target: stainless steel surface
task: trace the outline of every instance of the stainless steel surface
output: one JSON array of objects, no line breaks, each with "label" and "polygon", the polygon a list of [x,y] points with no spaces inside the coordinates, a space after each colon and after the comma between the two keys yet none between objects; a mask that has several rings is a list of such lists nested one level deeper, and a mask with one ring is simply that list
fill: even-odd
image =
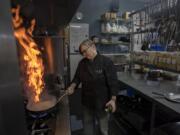
[{"label": "stainless steel surface", "polygon": [[70,27],[69,29],[69,33],[70,49],[70,54],[79,53],[79,46],[82,41],[89,38],[89,24],[83,23],[71,23],[69,27]]},{"label": "stainless steel surface", "polygon": [[79,62],[82,58],[83,57],[79,54],[73,54],[75,55],[71,54],[70,57],[70,79],[72,80],[74,76],[75,72]]},{"label": "stainless steel surface", "polygon": [[60,103],[59,106],[59,114],[57,116],[56,124],[56,128],[55,135],[71,135],[70,120],[69,108],[69,104],[68,97],[64,97]]},{"label": "stainless steel surface", "polygon": [[153,93],[153,92],[164,93],[180,93],[180,91],[177,91],[176,85],[175,85],[176,83],[172,81],[161,81],[159,85],[157,86],[148,86],[145,80],[138,77],[137,77],[138,75],[127,72],[119,72],[118,75],[118,80],[131,87],[135,89],[136,91],[137,92],[143,95],[153,102],[158,103],[170,109],[179,114],[180,114],[180,104],[166,100],[165,98],[157,98]]},{"label": "stainless steel surface", "polygon": [[70,55],[69,60],[70,58],[70,79],[72,80],[79,62],[82,58],[82,57],[79,52],[79,46],[82,41],[89,38],[89,24],[83,23],[71,23],[69,27],[69,49]]},{"label": "stainless steel surface", "polygon": [[173,102],[180,103],[180,94],[172,93],[161,93],[153,92],[151,93],[160,97],[158,98],[164,98],[168,100]]},{"label": "stainless steel surface", "polygon": [[23,101],[20,84],[19,68],[18,64],[17,53],[17,48],[15,39],[13,35],[12,18],[11,19],[10,1],[8,0],[1,0],[0,9],[0,62],[0,135],[11,135],[15,134],[20,135],[25,135],[27,134],[26,130],[25,115],[24,110]]}]

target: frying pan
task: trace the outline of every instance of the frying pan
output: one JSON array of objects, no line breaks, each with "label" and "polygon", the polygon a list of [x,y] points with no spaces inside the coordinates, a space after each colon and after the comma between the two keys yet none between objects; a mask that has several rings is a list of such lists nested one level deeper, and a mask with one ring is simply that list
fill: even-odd
[{"label": "frying pan", "polygon": [[27,103],[26,107],[27,111],[36,113],[41,113],[39,114],[46,112],[48,112],[55,109],[57,105],[63,98],[64,97],[69,93],[65,92],[57,99],[55,98],[57,97],[51,96],[53,97],[49,100],[43,101],[39,103],[34,104],[28,103]]},{"label": "frying pan", "polygon": [[180,103],[180,94],[171,93],[167,93],[161,94],[163,93],[152,92],[152,94],[157,95],[166,99],[166,100],[178,103]]}]

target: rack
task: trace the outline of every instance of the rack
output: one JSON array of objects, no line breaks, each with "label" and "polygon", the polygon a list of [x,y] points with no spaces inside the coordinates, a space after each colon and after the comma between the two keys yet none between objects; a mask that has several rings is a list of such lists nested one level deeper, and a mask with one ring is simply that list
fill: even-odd
[{"label": "rack", "polygon": [[102,55],[109,56],[118,56],[122,55],[125,56],[123,55],[129,56],[131,54],[127,53],[102,53]]},{"label": "rack", "polygon": [[98,42],[97,44],[110,45],[128,45],[128,47],[130,43],[126,42],[119,41],[111,42],[113,41],[109,41],[107,42]]},{"label": "rack", "polygon": [[[178,19],[178,15],[180,11],[178,8],[180,6],[180,2],[177,0],[154,0],[150,2],[145,6],[145,7],[130,14],[131,20],[132,21],[131,25],[131,29],[130,33],[131,37],[131,46],[132,50],[130,51],[140,51],[142,46],[147,46],[146,43],[151,44],[161,44],[162,48],[167,48],[167,50],[171,50],[172,48],[168,49],[170,48],[168,47],[172,40],[173,40],[178,43],[179,42],[178,35],[180,32],[180,19]],[[173,48],[174,50],[178,50],[178,47],[176,43],[172,43],[177,47]]]},{"label": "rack", "polygon": [[101,34],[106,34],[119,35],[127,35],[131,33],[129,32],[101,32]]},{"label": "rack", "polygon": [[160,69],[171,72],[176,73],[180,73],[180,60],[179,62],[180,57],[180,53],[176,52],[177,53],[160,52],[134,52],[136,53],[132,53],[131,56],[132,63],[130,64],[136,64],[145,66],[151,68],[156,69]]},{"label": "rack", "polygon": [[129,30],[128,27],[129,27],[128,25],[130,24],[130,20],[128,20],[121,18],[114,18],[112,19],[102,19],[100,20],[101,26],[101,33],[104,34],[129,34]]},{"label": "rack", "polygon": [[150,64],[139,62],[132,62],[135,64],[142,65],[150,68],[163,70],[175,73],[178,73],[179,75],[180,71],[178,71],[174,69],[166,68],[160,67],[156,65]]},{"label": "rack", "polygon": [[[178,45],[177,37],[179,37],[180,25],[180,19],[178,19],[178,18],[180,11],[178,8],[180,7],[180,1],[178,0],[154,0],[150,2],[145,6],[145,7],[130,14],[131,20],[131,27],[130,36],[131,41],[130,46],[132,54],[134,51],[135,53],[144,50],[143,46],[148,48],[144,51],[151,50],[150,52],[152,52],[152,50],[160,52],[165,50],[168,51],[178,51]],[[168,66],[163,66],[159,65],[156,63],[151,63],[145,62],[142,60],[138,61],[134,60],[131,64],[135,64],[147,66],[147,67],[160,69],[176,73],[180,73],[178,58],[177,60],[177,64],[167,64],[166,62],[162,63],[167,65]],[[165,60],[165,58],[157,56],[159,57],[155,59],[157,60],[155,61],[160,61]],[[170,45],[175,46],[175,50],[174,48],[170,49],[169,48]],[[166,51],[166,55],[171,55],[171,53]],[[143,57],[146,58],[145,54]],[[174,40],[174,42],[171,41]],[[147,53],[149,52],[144,52]]]},{"label": "rack", "polygon": [[98,50],[101,54],[106,56],[110,58],[113,61],[117,68],[117,70],[122,70],[125,65],[127,65],[127,62],[129,58],[130,36],[129,26],[131,22],[129,19],[125,19],[118,17],[117,18],[117,13],[111,12],[107,12],[102,15],[100,20],[99,21],[101,28],[101,40],[99,40],[96,44]]},{"label": "rack", "polygon": [[117,17],[115,18],[102,18],[100,21],[101,27],[101,31],[102,39],[106,41],[102,41],[102,40],[97,44],[106,45],[124,45],[129,46],[129,42],[119,41],[119,38],[123,36],[123,37],[128,38],[129,38],[130,34],[129,32],[129,28],[128,26],[130,22],[130,20],[125,19]]}]

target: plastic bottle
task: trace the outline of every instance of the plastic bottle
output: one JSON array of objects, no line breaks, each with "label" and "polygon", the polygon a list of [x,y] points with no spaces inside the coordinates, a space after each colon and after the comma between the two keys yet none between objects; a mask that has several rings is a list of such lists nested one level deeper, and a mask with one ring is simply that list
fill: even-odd
[{"label": "plastic bottle", "polygon": [[106,25],[106,32],[111,32],[112,29],[110,24],[109,21]]}]

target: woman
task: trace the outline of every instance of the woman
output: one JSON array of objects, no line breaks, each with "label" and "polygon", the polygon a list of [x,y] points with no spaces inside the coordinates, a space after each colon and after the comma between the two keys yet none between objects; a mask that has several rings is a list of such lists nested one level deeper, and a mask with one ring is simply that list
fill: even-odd
[{"label": "woman", "polygon": [[108,58],[97,53],[97,51],[94,42],[90,40],[85,40],[80,44],[79,49],[80,53],[85,57],[79,62],[76,72],[72,81],[70,85],[67,89],[67,91],[69,95],[73,94],[76,87],[81,83],[82,83],[82,96],[83,114],[84,134],[82,135],[94,135],[95,133],[95,120],[97,120],[99,124],[100,132],[101,130],[102,135],[108,135],[108,115],[105,111],[105,108],[110,108],[112,112],[115,112],[116,108],[115,101],[116,103],[116,97],[118,89],[116,71],[112,61]]}]

